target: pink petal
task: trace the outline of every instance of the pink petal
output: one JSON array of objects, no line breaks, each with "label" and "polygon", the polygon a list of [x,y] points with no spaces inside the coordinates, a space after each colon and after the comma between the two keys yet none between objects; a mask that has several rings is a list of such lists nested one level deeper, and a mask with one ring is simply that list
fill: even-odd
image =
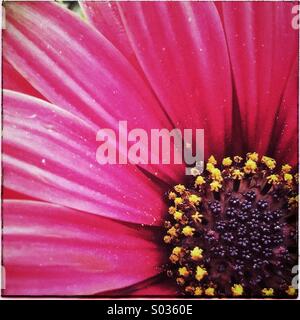
[{"label": "pink petal", "polygon": [[220,18],[214,5],[210,3],[173,2],[152,2],[148,3],[134,2],[119,2],[125,27],[137,57],[157,96],[177,128],[205,128],[206,154],[214,153],[217,157],[225,153],[225,146],[229,146],[231,137],[231,119],[232,115],[231,100],[231,83],[229,62],[224,34]]},{"label": "pink petal", "polygon": [[56,106],[35,98],[21,94],[4,90],[4,122],[3,147],[4,183],[5,187],[29,196],[84,211],[132,222],[148,224],[159,224],[165,207],[163,200],[163,187],[153,182],[134,165],[117,165],[111,164],[101,165],[96,162],[96,153],[97,145],[95,141],[97,129],[78,117]]},{"label": "pink petal", "polygon": [[[153,128],[172,128],[170,122],[150,89],[127,59],[105,38],[98,32],[69,11],[55,4],[48,2],[37,3],[31,2],[8,4],[6,11],[6,29],[4,33],[4,56],[27,80],[51,102],[91,122],[96,123],[99,127],[116,129],[120,120],[127,120],[129,130],[133,128],[143,128],[149,132]],[[147,165],[144,169],[171,183],[178,179],[183,172],[182,165],[164,167]]]},{"label": "pink petal", "polygon": [[283,92],[294,60],[298,54],[298,30],[294,30],[291,25],[292,17],[291,9],[294,3],[256,2],[237,3],[233,2],[217,4],[222,16],[231,60],[241,119],[241,123],[244,133],[244,150],[255,150],[262,154],[268,152],[268,146],[272,140],[272,131],[280,105]]},{"label": "pink petal", "polygon": [[156,281],[156,282],[149,285],[139,287],[134,291],[129,295],[144,297],[142,296],[163,297],[174,297],[178,295],[178,285],[176,285],[175,281],[169,280],[163,280],[161,279],[160,281]]},{"label": "pink petal", "polygon": [[133,226],[126,226],[118,222],[54,205],[31,201],[20,201],[4,201],[4,263],[6,278],[6,284],[5,295],[87,295],[128,286],[153,276],[157,273],[160,260],[159,248],[147,239],[152,233]]},{"label": "pink petal", "polygon": [[299,70],[298,63],[298,58],[294,60],[294,64],[291,72],[283,95],[278,113],[277,120],[274,125],[273,138],[270,147],[270,153],[274,153],[276,158],[282,163],[289,163],[295,166],[298,162],[298,93]]},{"label": "pink petal", "polygon": [[130,43],[129,42],[127,34],[120,16],[118,7],[116,2],[104,1],[95,2],[91,1],[80,2],[81,7],[83,10],[89,22],[101,32],[115,47],[119,49],[122,53],[131,63],[137,67],[138,63]]},{"label": "pink petal", "polygon": [[24,78],[23,79],[22,75],[15,70],[10,63],[3,59],[3,88],[12,90],[28,94],[45,100],[45,99],[37,90],[33,88],[29,82]]}]

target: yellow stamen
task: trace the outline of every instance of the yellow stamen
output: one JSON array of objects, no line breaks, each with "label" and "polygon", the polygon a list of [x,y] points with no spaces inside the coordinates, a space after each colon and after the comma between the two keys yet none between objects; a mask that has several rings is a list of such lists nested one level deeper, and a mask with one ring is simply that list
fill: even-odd
[{"label": "yellow stamen", "polygon": [[179,261],[179,256],[175,254],[171,254],[169,258],[170,261],[175,264],[175,263]]},{"label": "yellow stamen", "polygon": [[204,249],[202,249],[197,246],[190,252],[190,255],[192,259],[192,260],[197,261],[203,258],[202,254],[203,250]]},{"label": "yellow stamen", "polygon": [[196,280],[201,281],[207,274],[208,276],[208,274],[207,270],[203,267],[197,266],[195,278]]},{"label": "yellow stamen", "polygon": [[190,195],[188,199],[190,204],[194,205],[198,205],[200,203],[201,199],[202,198],[194,194],[193,194],[191,195]]},{"label": "yellow stamen", "polygon": [[282,172],[285,173],[289,173],[290,172],[292,168],[289,164],[286,164],[282,166]]},{"label": "yellow stamen", "polygon": [[249,159],[256,162],[258,161],[258,153],[254,152],[252,153],[248,153],[247,155],[248,159]]},{"label": "yellow stamen", "polygon": [[175,227],[171,227],[173,228],[170,228],[167,232],[170,236],[175,237],[177,236],[177,231]]},{"label": "yellow stamen", "polygon": [[189,272],[186,267],[180,267],[178,270],[179,275],[184,277],[188,277],[189,276]]},{"label": "yellow stamen", "polygon": [[288,184],[292,183],[293,179],[293,176],[291,174],[287,173],[284,174],[284,179]]},{"label": "yellow stamen", "polygon": [[195,229],[189,226],[185,226],[182,231],[183,234],[187,237],[193,236],[194,234]]},{"label": "yellow stamen", "polygon": [[172,253],[178,256],[182,253],[182,247],[177,247],[179,246],[175,247],[174,248],[172,251]]},{"label": "yellow stamen", "polygon": [[214,296],[215,294],[215,288],[211,287],[209,287],[205,290],[205,294],[208,296]]},{"label": "yellow stamen", "polygon": [[262,292],[263,296],[273,296],[274,292],[273,288],[265,288],[261,290],[263,291]]},{"label": "yellow stamen", "polygon": [[244,290],[243,291],[243,286],[240,284],[234,284],[233,288],[232,286],[231,289],[233,296],[240,296],[242,295]]},{"label": "yellow stamen", "polygon": [[271,175],[270,175],[266,178],[268,183],[271,184],[275,185],[278,184],[279,184],[280,180],[278,175],[277,174],[273,174]]},{"label": "yellow stamen", "polygon": [[210,163],[214,165],[218,164],[217,163],[217,162],[214,156],[212,154],[208,159],[208,163]]},{"label": "yellow stamen", "polygon": [[296,294],[296,290],[293,286],[289,286],[287,290],[285,291],[288,295],[292,296]]},{"label": "yellow stamen", "polygon": [[195,180],[195,187],[198,186],[200,186],[204,184],[205,183],[205,179],[201,176],[198,176]]},{"label": "yellow stamen", "polygon": [[218,192],[222,187],[222,186],[218,181],[214,181],[210,183],[210,187],[211,191],[215,191]]},{"label": "yellow stamen", "polygon": [[222,164],[222,165],[226,167],[231,166],[233,161],[232,161],[230,157],[227,157],[223,159]]},{"label": "yellow stamen", "polygon": [[273,169],[276,167],[276,163],[275,159],[265,156],[263,156],[261,160],[261,162],[265,164],[268,168],[272,170]]},{"label": "yellow stamen", "polygon": [[241,163],[243,159],[242,157],[238,156],[234,156],[234,162],[239,163]]},{"label": "yellow stamen", "polygon": [[180,194],[182,194],[185,190],[185,186],[181,184],[177,184],[179,185],[174,186],[174,190]]},{"label": "yellow stamen", "polygon": [[169,192],[168,198],[171,200],[174,200],[176,197],[176,193],[174,192]]},{"label": "yellow stamen", "polygon": [[176,205],[181,205],[183,203],[183,199],[180,197],[176,197],[174,200],[175,205],[178,206]]},{"label": "yellow stamen", "polygon": [[244,173],[237,169],[233,170],[233,171],[231,175],[232,175],[233,179],[240,180],[244,177]]},{"label": "yellow stamen", "polygon": [[203,220],[201,218],[204,216],[198,212],[194,212],[196,213],[191,216],[194,222],[199,222],[199,223]]},{"label": "yellow stamen", "polygon": [[211,175],[212,179],[220,182],[223,181],[222,175],[220,170],[216,168],[215,168],[213,169],[212,169],[210,173],[211,173]]},{"label": "yellow stamen", "polygon": [[163,239],[165,243],[170,243],[172,239],[170,236],[167,235],[163,237],[165,238]]},{"label": "yellow stamen", "polygon": [[213,164],[211,163],[207,163],[206,168],[207,171],[210,172],[212,171],[210,170],[213,170],[215,168]]},{"label": "yellow stamen", "polygon": [[176,211],[174,214],[174,219],[178,221],[181,221],[183,216],[183,213],[180,211]]},{"label": "yellow stamen", "polygon": [[203,291],[201,287],[196,287],[194,293],[195,296],[201,296],[203,293]]},{"label": "yellow stamen", "polygon": [[255,172],[257,168],[257,166],[256,162],[250,159],[246,161],[244,168],[244,172],[248,174],[252,173],[256,173]]},{"label": "yellow stamen", "polygon": [[172,206],[170,206],[168,210],[169,214],[173,215],[176,211],[176,208]]}]

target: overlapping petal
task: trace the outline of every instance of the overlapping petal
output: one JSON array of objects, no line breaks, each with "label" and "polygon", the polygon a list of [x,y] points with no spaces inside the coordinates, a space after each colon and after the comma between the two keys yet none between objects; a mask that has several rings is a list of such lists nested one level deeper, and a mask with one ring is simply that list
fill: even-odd
[{"label": "overlapping petal", "polygon": [[293,3],[249,2],[242,3],[228,2],[230,3],[221,2],[216,4],[221,14],[227,41],[233,73],[235,87],[237,91],[237,97],[243,131],[244,150],[256,150],[263,154],[267,152],[270,142],[276,145],[277,141],[272,136],[274,125],[279,125],[277,116],[280,108],[282,96],[295,59],[298,54],[298,31],[292,28],[292,9]]},{"label": "overlapping petal", "polygon": [[[151,129],[172,128],[171,123],[150,89],[127,59],[104,37],[98,32],[67,10],[49,2],[39,3],[27,2],[8,5],[6,12],[6,29],[4,33],[4,56],[37,90],[51,102],[103,128],[112,128],[117,131],[119,121],[124,120],[128,121],[128,130],[135,128],[142,128],[150,134]],[[176,180],[183,171],[181,166],[167,166],[161,167],[148,165],[144,169],[169,182]]]},{"label": "overlapping petal", "polygon": [[136,55],[157,96],[177,128],[205,128],[206,154],[212,153],[220,157],[225,151],[225,147],[230,144],[232,123],[231,92],[232,92],[229,62],[224,34],[220,19],[216,9],[212,3],[175,2],[154,2],[144,3],[138,2],[124,3],[119,3],[123,21]]},{"label": "overlapping petal", "polygon": [[29,196],[81,210],[137,223],[154,224],[160,223],[163,207],[163,203],[161,186],[155,184],[134,165],[119,165],[115,164],[101,165],[96,161],[96,153],[97,149],[96,136],[97,129],[69,112],[44,101],[11,91],[5,91],[3,99],[4,105],[4,122],[3,149],[4,183],[6,187]]},{"label": "overlapping petal", "polygon": [[137,227],[129,226],[93,215],[76,211],[55,205],[31,201],[17,201],[9,200],[4,202],[4,260],[6,280],[6,288],[4,292],[7,295],[90,295],[100,292],[125,287],[153,276],[158,273],[157,267],[160,262],[160,254],[158,248],[150,240],[152,236],[150,232]]}]

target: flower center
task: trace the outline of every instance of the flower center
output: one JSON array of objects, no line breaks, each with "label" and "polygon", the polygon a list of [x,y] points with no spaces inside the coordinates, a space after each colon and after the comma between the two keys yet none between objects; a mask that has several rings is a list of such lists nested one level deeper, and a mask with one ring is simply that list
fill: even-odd
[{"label": "flower center", "polygon": [[186,185],[179,184],[168,192],[169,209],[168,216],[165,222],[166,233],[164,239],[169,255],[169,261],[164,267],[166,274],[178,284],[179,292],[184,295],[214,297],[251,297],[274,296],[279,297],[296,296],[297,292],[292,283],[293,276],[293,268],[297,263],[297,236],[296,232],[298,195],[297,194],[298,174],[294,174],[292,167],[287,164],[276,170],[276,160],[265,156],[260,159],[257,153],[248,153],[245,160],[239,156],[223,158],[222,165],[218,169],[216,160],[212,155],[209,159],[204,173],[193,178],[191,182]]}]

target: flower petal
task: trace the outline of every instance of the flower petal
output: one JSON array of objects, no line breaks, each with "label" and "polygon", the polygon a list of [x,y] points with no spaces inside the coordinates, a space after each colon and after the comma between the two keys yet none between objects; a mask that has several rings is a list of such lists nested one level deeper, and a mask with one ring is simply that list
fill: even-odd
[{"label": "flower petal", "polygon": [[3,60],[3,88],[13,90],[19,92],[28,94],[45,100],[45,99],[37,90],[33,88],[29,82],[24,78],[13,68],[11,64],[4,59]]},{"label": "flower petal", "polygon": [[122,18],[134,50],[139,61],[157,96],[176,126],[180,128],[205,128],[206,155],[213,153],[217,156],[224,154],[225,146],[230,144],[232,111],[231,104],[231,95],[232,89],[231,84],[229,60],[221,21],[214,5],[210,3],[172,2],[129,2],[124,3],[120,2],[119,6],[122,14]]},{"label": "flower petal", "polygon": [[282,163],[288,163],[294,165],[298,164],[298,93],[298,82],[299,76],[298,57],[295,61],[284,92],[276,120],[272,136],[273,138],[270,144],[269,154],[271,154]]},{"label": "flower petal", "polygon": [[132,48],[125,30],[119,11],[118,7],[116,2],[110,1],[81,1],[80,4],[89,22],[101,32],[115,47],[119,49],[122,53],[131,63],[137,67],[138,63],[136,59],[135,54]]},{"label": "flower petal", "polygon": [[[99,127],[117,129],[119,121],[124,120],[128,121],[128,130],[135,128],[141,128],[150,133],[151,129],[172,128],[171,123],[148,86],[129,62],[109,41],[93,28],[71,12],[55,4],[48,2],[37,3],[31,2],[8,4],[6,11],[6,26],[4,37],[3,49],[5,58],[41,93],[51,102],[91,122],[96,123]],[[171,183],[178,178],[183,171],[183,167],[179,165],[163,167],[147,165],[144,169]]]},{"label": "flower petal", "polygon": [[254,2],[237,3],[233,2],[225,3],[220,2],[217,5],[221,13],[225,30],[233,72],[244,137],[245,150],[256,151],[264,155],[268,150],[268,145],[273,140],[272,131],[280,105],[281,98],[294,60],[298,55],[298,31],[292,28],[292,16],[291,9],[294,3]]},{"label": "flower petal", "polygon": [[4,90],[3,100],[4,104],[3,162],[4,168],[4,183],[5,187],[32,197],[67,206],[80,210],[111,217],[132,222],[148,224],[159,224],[164,209],[162,185],[154,183],[133,165],[120,165],[114,164],[100,165],[96,160],[97,146],[95,142],[97,129],[70,113],[54,105],[32,97],[10,91]]},{"label": "flower petal", "polygon": [[5,295],[91,295],[97,292],[106,291],[128,286],[153,276],[158,272],[157,267],[160,262],[160,255],[159,248],[146,238],[152,233],[137,227],[127,226],[120,223],[85,213],[50,204],[32,201],[11,201],[4,201],[4,230],[3,249],[6,284]]}]

